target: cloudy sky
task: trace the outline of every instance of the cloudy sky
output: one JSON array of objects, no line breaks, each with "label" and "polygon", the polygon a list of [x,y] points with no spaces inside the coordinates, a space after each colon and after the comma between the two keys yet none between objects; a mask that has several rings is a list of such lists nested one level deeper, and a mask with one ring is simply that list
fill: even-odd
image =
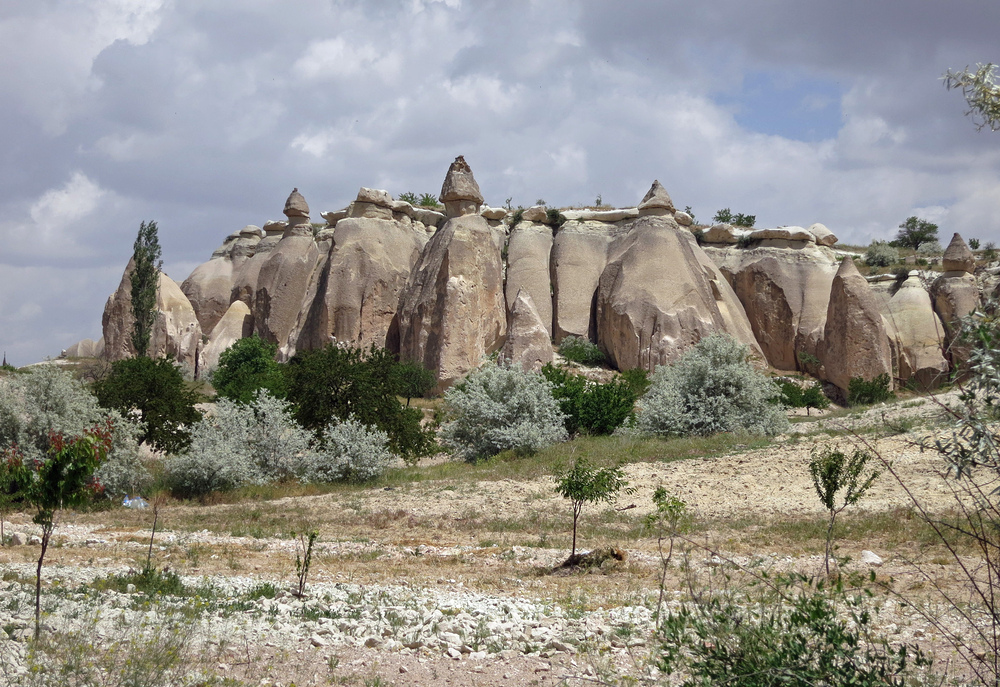
[{"label": "cloudy sky", "polygon": [[85,337],[99,339],[104,301],[117,286],[141,220],[158,221],[166,273],[180,282],[232,231],[278,217],[293,185],[302,191],[314,213],[344,207],[362,186],[436,194],[451,159],[464,153],[489,204],[591,204],[598,195],[613,206],[634,206],[656,177],[680,207],[690,205],[701,222],[723,207],[757,216],[758,226],[826,224],[845,241],[860,243],[893,236],[899,223],[914,214],[937,222],[946,241],[952,232],[1000,243],[1000,133],[976,132],[959,93],[946,91],[939,78],[947,69],[999,60],[1000,4],[992,0],[736,0],[584,1],[536,0],[4,0],[0,7],[0,272],[0,348],[16,366],[40,360]]}]

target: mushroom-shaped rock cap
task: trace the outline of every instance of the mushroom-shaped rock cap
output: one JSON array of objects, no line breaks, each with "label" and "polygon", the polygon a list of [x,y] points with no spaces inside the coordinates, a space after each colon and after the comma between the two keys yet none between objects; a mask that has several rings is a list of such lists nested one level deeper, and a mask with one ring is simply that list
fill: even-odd
[{"label": "mushroom-shaped rock cap", "polygon": [[286,201],[283,212],[288,217],[309,217],[309,207],[303,196],[299,192],[295,187]]},{"label": "mushroom-shaped rock cap", "polygon": [[658,180],[654,180],[653,184],[638,206],[640,212],[647,209],[656,208],[665,209],[672,213],[676,211],[672,200],[666,190]]},{"label": "mushroom-shaped rock cap", "polygon": [[961,271],[969,273],[973,273],[975,268],[975,257],[959,233],[955,233],[943,256],[943,266],[946,271]]},{"label": "mushroom-shaped rock cap", "polygon": [[451,164],[443,184],[440,196],[440,201],[445,203],[453,201],[472,201],[480,205],[485,201],[469,165],[461,154]]}]

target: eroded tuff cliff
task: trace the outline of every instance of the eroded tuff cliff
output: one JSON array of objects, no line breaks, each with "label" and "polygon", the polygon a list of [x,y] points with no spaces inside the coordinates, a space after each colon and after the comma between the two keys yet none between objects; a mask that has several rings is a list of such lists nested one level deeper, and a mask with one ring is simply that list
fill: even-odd
[{"label": "eroded tuff cliff", "polygon": [[[449,169],[440,193],[444,212],[392,200],[387,192],[363,187],[347,209],[322,213],[327,225],[319,228],[309,222],[309,205],[296,188],[285,203],[286,221],[250,226],[229,235],[206,263],[198,266],[180,287],[163,274],[151,353],[174,355],[192,376],[210,373],[227,345],[254,332],[277,344],[282,358],[335,341],[384,346],[435,371],[442,390],[501,348],[503,358],[532,369],[551,359],[551,347],[570,334],[594,340],[620,370],[669,363],[708,334],[726,333],[747,345],[753,356],[781,371],[807,371],[846,389],[850,377],[890,373],[896,381],[934,386],[961,357],[961,351],[947,349],[958,319],[976,307],[980,297],[971,253],[957,234],[945,255],[945,271],[928,290],[915,272],[906,279],[867,280],[833,248],[838,238],[822,224],[747,231],[727,225],[695,227],[657,180],[636,208],[563,211],[561,217],[543,207],[531,207],[515,218],[505,209],[487,207],[469,164],[459,156]],[[121,286],[107,301],[102,342],[81,342],[73,351],[99,352],[113,360],[130,355],[131,310],[127,267]]]}]

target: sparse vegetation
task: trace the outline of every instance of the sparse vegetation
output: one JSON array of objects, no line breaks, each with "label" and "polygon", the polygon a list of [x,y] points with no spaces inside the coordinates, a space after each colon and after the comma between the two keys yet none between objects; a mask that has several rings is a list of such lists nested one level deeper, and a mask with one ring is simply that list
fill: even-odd
[{"label": "sparse vegetation", "polygon": [[634,493],[628,486],[623,469],[619,466],[596,469],[590,466],[585,459],[578,458],[570,469],[559,476],[556,488],[557,494],[571,501],[573,509],[573,528],[571,552],[566,564],[574,565],[578,559],[576,551],[578,522],[585,504],[590,503],[596,504],[601,502],[612,503],[619,492]]},{"label": "sparse vegetation", "polygon": [[899,262],[899,250],[887,242],[879,240],[873,240],[866,251],[864,260],[867,265],[875,267],[888,267]]},{"label": "sparse vegetation", "polygon": [[606,358],[604,354],[596,344],[585,338],[570,335],[563,338],[559,345],[558,352],[567,360],[581,364],[594,366],[603,364]]},{"label": "sparse vegetation", "polygon": [[846,400],[849,406],[870,405],[887,401],[895,397],[891,389],[891,379],[886,372],[870,380],[866,380],[862,377],[850,378]]}]

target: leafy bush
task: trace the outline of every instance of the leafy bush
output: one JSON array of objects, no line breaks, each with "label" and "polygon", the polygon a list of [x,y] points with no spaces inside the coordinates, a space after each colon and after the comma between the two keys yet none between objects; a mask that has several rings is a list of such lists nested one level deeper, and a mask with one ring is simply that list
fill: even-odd
[{"label": "leafy bush", "polygon": [[294,404],[296,420],[319,435],[334,420],[346,420],[352,416],[362,424],[377,428],[389,434],[389,448],[406,460],[429,453],[435,445],[433,433],[423,429],[421,422],[423,415],[419,409],[404,407],[397,398],[398,380],[396,369],[398,364],[391,353],[374,345],[366,351],[354,347],[329,344],[325,348],[299,352],[283,367],[287,376],[287,398]]},{"label": "leafy bush", "polygon": [[713,223],[723,223],[749,228],[755,226],[756,216],[742,213],[732,213],[729,208],[723,208],[716,213],[713,218]]},{"label": "leafy bush", "polygon": [[813,385],[803,390],[802,395],[803,407],[807,407],[807,415],[810,409],[827,409],[830,405],[830,399],[823,393],[823,384],[817,380]]},{"label": "leafy bush", "polygon": [[[715,684],[804,687],[818,685],[891,686],[902,687],[909,682],[910,667],[925,668],[933,663],[914,645],[891,646],[885,638],[875,638],[875,615],[868,610],[866,595],[847,596],[839,585],[829,589],[819,586],[798,590],[793,588],[798,581],[779,577],[768,584],[778,593],[765,594],[759,599],[742,599],[727,595],[716,595],[667,611],[660,628],[661,645],[656,667],[665,674],[679,679],[674,684],[691,687]],[[838,613],[838,606],[844,607],[844,613]]]},{"label": "leafy bush", "polygon": [[285,397],[284,380],[280,366],[275,360],[277,344],[270,344],[255,334],[238,340],[221,354],[218,367],[212,372],[211,381],[219,396],[243,403],[250,403],[259,389],[266,389],[272,396]]},{"label": "leafy bush", "polygon": [[824,409],[830,405],[830,401],[823,392],[822,385],[819,381],[804,389],[797,383],[790,381],[777,382],[780,393],[779,401],[783,405],[790,408]]},{"label": "leafy bush", "polygon": [[572,434],[582,430],[591,434],[602,435],[611,434],[634,414],[634,408],[638,395],[625,379],[618,379],[603,384],[591,381],[580,375],[574,375],[554,366],[550,363],[543,367],[542,374],[553,386],[552,395],[559,402],[562,412],[566,414],[565,426],[568,432]]},{"label": "leafy bush", "polygon": [[943,255],[944,249],[936,239],[922,243],[917,250],[917,254],[925,256]]},{"label": "leafy bush", "polygon": [[387,448],[388,436],[385,432],[367,427],[350,417],[345,421],[332,423],[324,430],[322,446],[304,457],[299,466],[299,478],[307,482],[331,482],[340,481],[363,482],[372,480],[382,475],[396,457]]},{"label": "leafy bush", "polygon": [[754,227],[756,219],[756,216],[742,213],[738,213],[733,216],[732,221],[732,225],[748,228]]},{"label": "leafy bush", "polygon": [[125,417],[137,412],[145,428],[140,439],[158,450],[168,452],[181,452],[190,444],[190,426],[202,417],[194,406],[200,399],[196,393],[188,389],[181,374],[171,358],[152,359],[141,356],[113,362],[110,376],[94,384],[94,390],[101,407],[117,410]]},{"label": "leafy bush", "polygon": [[765,375],[755,369],[748,360],[749,349],[728,336],[714,335],[701,340],[673,366],[658,366],[653,375],[650,389],[640,401],[637,426],[640,431],[662,435],[706,435],[721,432],[745,432],[769,435],[778,434],[786,428],[788,423],[781,406],[773,403],[780,391]]},{"label": "leafy bush", "polygon": [[193,427],[190,449],[184,454],[173,457],[166,464],[167,483],[172,492],[181,497],[196,497],[215,491],[226,491],[248,484],[260,484],[269,481],[287,479],[298,471],[300,462],[310,453],[312,434],[294,422],[289,404],[260,390],[251,404],[245,405],[226,398],[218,402],[214,413],[204,418]]},{"label": "leafy bush", "polygon": [[465,461],[473,462],[484,459],[506,450],[512,450],[519,455],[528,455],[552,444],[566,439],[565,416],[552,395],[552,385],[539,374],[524,371],[520,368],[493,364],[487,364],[468,375],[467,379],[445,392],[445,403],[450,420],[441,428],[442,441]]},{"label": "leafy bush", "polygon": [[895,397],[890,388],[891,380],[887,372],[867,381],[860,377],[850,378],[847,396],[847,402],[849,406],[869,405],[886,401]]},{"label": "leafy bush", "polygon": [[649,374],[647,370],[643,368],[633,368],[633,369],[622,371],[620,377],[626,382],[636,395],[637,398],[643,395],[649,389],[650,383]]},{"label": "leafy bush", "polygon": [[432,208],[440,208],[441,204],[438,200],[437,195],[432,193],[421,193],[417,205],[421,207]]},{"label": "leafy bush", "polygon": [[406,202],[413,206],[417,206],[419,203],[418,198],[416,194],[412,192],[405,192],[401,193],[397,196],[397,200],[401,201]]},{"label": "leafy bush", "polygon": [[980,249],[980,240],[976,238],[971,238],[968,242],[970,249],[974,251]]},{"label": "leafy bush", "polygon": [[142,459],[140,440],[143,430],[142,425],[133,419],[122,417],[118,411],[110,411],[108,416],[112,424],[113,431],[111,451],[95,472],[95,476],[103,488],[104,495],[114,500],[126,495],[148,493],[153,481],[152,475]]},{"label": "leafy bush", "polygon": [[586,365],[600,365],[605,361],[605,357],[603,353],[597,345],[585,338],[570,335],[566,337],[560,342],[558,350],[559,354],[570,361]]},{"label": "leafy bush", "polygon": [[899,231],[892,244],[897,246],[910,248],[917,250],[924,243],[932,241],[937,241],[938,237],[937,233],[938,229],[937,225],[925,220],[920,219],[915,216],[911,216],[899,225]]},{"label": "leafy bush", "polygon": [[559,212],[557,208],[548,208],[546,212],[546,222],[557,230],[568,220]]},{"label": "leafy bush", "polygon": [[17,445],[29,461],[36,462],[43,459],[50,447],[50,432],[71,436],[79,435],[105,415],[94,396],[68,372],[54,365],[32,366],[25,372],[0,378],[0,448]]},{"label": "leafy bush", "polygon": [[716,212],[713,218],[713,223],[723,223],[730,224],[733,218],[733,214],[729,208],[723,208]]},{"label": "leafy bush", "polygon": [[576,550],[578,523],[583,507],[587,503],[613,502],[619,491],[623,490],[627,493],[634,493],[635,489],[629,488],[622,466],[608,467],[599,470],[591,467],[584,458],[577,458],[572,468],[560,475],[556,487],[556,492],[573,503],[573,528],[571,553],[567,563],[572,565],[577,563]]},{"label": "leafy bush", "polygon": [[870,266],[885,267],[891,266],[899,261],[899,254],[898,250],[887,242],[878,240],[873,240],[866,251],[864,260],[866,264]]},{"label": "leafy bush", "polygon": [[398,362],[389,374],[396,395],[406,398],[409,406],[411,398],[420,398],[425,396],[436,386],[436,378],[433,372],[423,367],[420,363],[411,361]]}]

